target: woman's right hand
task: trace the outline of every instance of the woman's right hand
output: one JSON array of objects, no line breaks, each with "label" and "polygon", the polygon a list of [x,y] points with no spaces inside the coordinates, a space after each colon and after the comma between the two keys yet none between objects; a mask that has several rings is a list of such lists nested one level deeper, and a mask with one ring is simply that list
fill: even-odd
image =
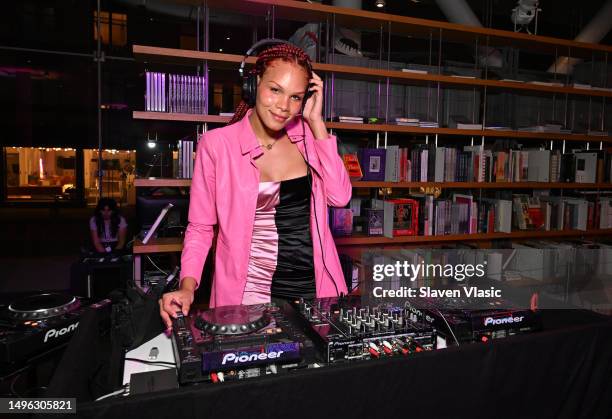
[{"label": "woman's right hand", "polygon": [[160,309],[160,315],[166,327],[167,331],[171,331],[172,327],[172,318],[176,318],[177,311],[181,312],[186,316],[194,299],[194,294],[196,286],[196,281],[191,278],[184,278],[181,284],[181,288],[179,290],[163,294],[159,301]]}]

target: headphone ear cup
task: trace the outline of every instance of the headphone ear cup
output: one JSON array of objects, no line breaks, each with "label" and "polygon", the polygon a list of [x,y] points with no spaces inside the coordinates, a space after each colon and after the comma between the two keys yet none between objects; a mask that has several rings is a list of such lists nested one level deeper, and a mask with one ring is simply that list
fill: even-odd
[{"label": "headphone ear cup", "polygon": [[254,107],[255,105],[257,93],[257,76],[254,74],[250,74],[246,77],[244,77],[242,93],[242,97],[246,104],[250,107]]}]

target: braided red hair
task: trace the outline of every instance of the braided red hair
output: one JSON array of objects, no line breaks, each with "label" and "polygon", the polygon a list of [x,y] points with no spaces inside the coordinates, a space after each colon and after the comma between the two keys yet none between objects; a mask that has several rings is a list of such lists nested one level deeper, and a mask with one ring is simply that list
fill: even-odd
[{"label": "braided red hair", "polygon": [[[250,70],[251,74],[255,74],[262,76],[270,63],[276,60],[280,60],[294,63],[300,66],[307,72],[308,80],[312,79],[311,62],[309,56],[300,48],[292,44],[278,44],[261,51],[258,55],[254,69]],[[228,125],[232,124],[242,119],[246,114],[249,108],[245,101],[241,100],[235,111],[234,115],[229,122]]]}]

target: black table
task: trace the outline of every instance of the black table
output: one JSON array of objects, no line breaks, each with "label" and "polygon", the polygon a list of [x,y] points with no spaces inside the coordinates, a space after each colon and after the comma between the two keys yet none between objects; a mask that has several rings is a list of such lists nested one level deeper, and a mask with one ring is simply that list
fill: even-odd
[{"label": "black table", "polygon": [[91,418],[145,417],[150,418],[257,418],[261,417],[358,418],[484,418],[501,417],[524,418],[612,418],[612,321],[608,318],[577,310],[542,312],[545,330],[541,332],[412,355],[407,358],[391,358],[301,371],[281,376],[268,376],[258,379],[187,387],[177,390],[125,397],[97,402],[77,403],[78,417]]}]

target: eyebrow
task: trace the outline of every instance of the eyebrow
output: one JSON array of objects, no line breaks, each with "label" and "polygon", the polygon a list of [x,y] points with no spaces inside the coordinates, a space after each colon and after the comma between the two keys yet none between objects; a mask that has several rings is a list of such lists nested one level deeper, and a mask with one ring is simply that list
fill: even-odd
[{"label": "eyebrow", "polygon": [[[281,90],[284,90],[282,86],[276,82],[272,80],[269,80],[269,83],[273,83],[277,85]],[[306,94],[306,91],[303,91],[294,93],[292,94],[302,94],[302,95]]]}]

